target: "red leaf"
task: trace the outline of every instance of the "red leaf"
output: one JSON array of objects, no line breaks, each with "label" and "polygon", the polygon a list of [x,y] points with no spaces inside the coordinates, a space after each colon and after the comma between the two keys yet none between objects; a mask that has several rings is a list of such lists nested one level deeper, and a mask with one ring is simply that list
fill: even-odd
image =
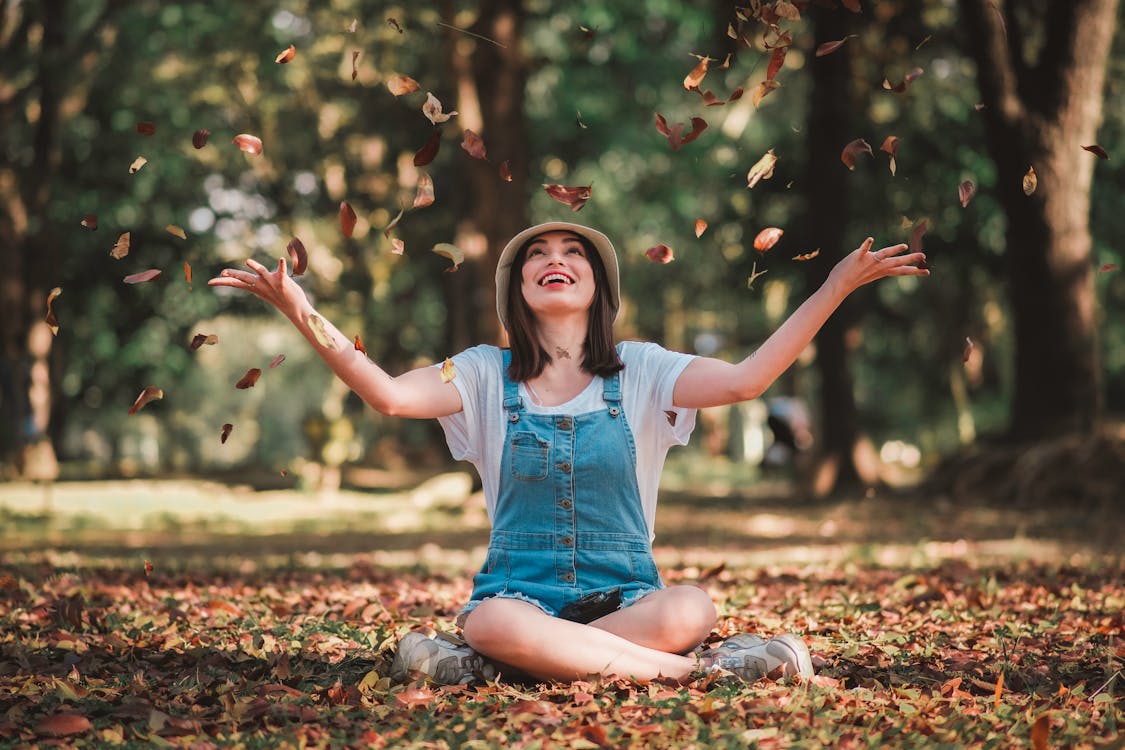
[{"label": "red leaf", "polygon": [[424,172],[420,172],[418,180],[416,194],[413,203],[413,208],[421,208],[431,206],[435,201],[435,197],[434,184],[432,178]]},{"label": "red leaf", "polygon": [[500,178],[504,181],[508,182],[512,182],[512,175],[509,160],[505,160],[500,164],[499,171]]},{"label": "red leaf", "polygon": [[308,260],[307,252],[301,240],[294,236],[287,245],[287,251],[290,257],[291,265],[291,271],[293,276],[298,276],[302,275],[306,272]]},{"label": "red leaf", "polygon": [[45,320],[54,335],[56,336],[59,328],[57,319],[52,309],[52,303],[62,292],[61,288],[55,287],[49,292],[46,303],[47,311]]},{"label": "red leaf", "polygon": [[695,236],[698,238],[707,230],[708,224],[704,219],[700,218],[695,220],[694,227]]},{"label": "red leaf", "polygon": [[242,151],[252,155],[257,155],[262,153],[263,146],[261,139],[254,135],[242,133],[238,135],[233,139],[233,143],[237,144]]},{"label": "red leaf", "polygon": [[387,84],[389,91],[396,97],[419,90],[420,86],[417,81],[410,77],[405,75],[396,75],[387,80]]},{"label": "red leaf", "polygon": [[487,160],[485,144],[478,134],[470,129],[465,128],[461,146],[468,154],[474,158],[482,160]]},{"label": "red leaf", "polygon": [[909,244],[909,252],[912,253],[922,252],[923,248],[922,239],[928,229],[928,220],[922,219],[914,225]]},{"label": "red leaf", "polygon": [[822,43],[816,48],[815,57],[819,58],[830,54],[838,50],[853,35],[849,35],[841,39]]},{"label": "red leaf", "polygon": [[362,342],[360,337],[357,333],[354,338],[354,349],[360,352],[365,355],[368,353]]},{"label": "red leaf", "polygon": [[347,201],[341,201],[339,211],[339,221],[343,235],[347,238],[352,237],[357,220],[355,212]]},{"label": "red leaf", "polygon": [[218,341],[218,336],[214,334],[205,335],[200,333],[194,336],[189,346],[189,351],[194,351],[205,345],[215,345]]},{"label": "red leaf", "polygon": [[55,736],[67,736],[85,732],[93,728],[91,722],[83,715],[72,713],[58,713],[40,719],[35,728],[37,734]]},{"label": "red leaf", "polygon": [[695,117],[691,119],[692,130],[685,134],[683,132],[685,126],[681,122],[669,127],[664,117],[657,112],[655,124],[658,131],[667,138],[672,149],[678,151],[681,146],[694,140],[709,126],[702,118]]},{"label": "red leaf", "polygon": [[965,345],[962,354],[962,362],[965,363],[969,362],[974,349],[974,344],[970,337],[965,337]]},{"label": "red leaf", "polygon": [[154,123],[150,121],[141,121],[136,123],[136,132],[141,135],[150,136],[155,134],[156,129]]},{"label": "red leaf", "polygon": [[892,135],[886,137],[880,149],[892,156],[896,155],[899,144],[899,137]]},{"label": "red leaf", "polygon": [[1108,154],[1102,146],[1096,144],[1086,146],[1082,146],[1083,149],[1091,153],[1104,160],[1108,160]]},{"label": "red leaf", "polygon": [[808,261],[813,259],[819,256],[820,252],[819,247],[811,252],[800,254],[793,256],[792,260],[797,261]]},{"label": "red leaf", "polygon": [[666,264],[674,260],[674,254],[671,248],[664,244],[659,244],[646,250],[646,255],[651,261],[663,264]]},{"label": "red leaf", "polygon": [[403,691],[395,696],[397,702],[404,706],[412,708],[428,705],[433,701],[435,696],[432,691],[426,688],[411,688]]},{"label": "red leaf", "polygon": [[1102,265],[1099,269],[1099,273],[1106,273],[1118,270],[1118,264],[1109,263]]},{"label": "red leaf", "polygon": [[857,156],[862,153],[873,154],[871,147],[864,139],[860,138],[854,140],[846,145],[841,154],[841,160],[849,170],[854,170]]},{"label": "red leaf", "polygon": [[766,81],[773,81],[773,80],[782,67],[788,50],[788,46],[778,46],[773,49],[766,73]]},{"label": "red leaf", "polygon": [[572,211],[576,212],[582,208],[592,195],[592,186],[565,186],[554,184],[548,184],[543,186],[548,195],[556,200],[569,205]]},{"label": "red leaf", "polygon": [[1049,713],[1043,712],[1035,721],[1032,727],[1030,735],[1033,750],[1048,750],[1049,746],[1050,722]]},{"label": "red leaf", "polygon": [[81,222],[81,226],[85,227],[92,230],[96,230],[98,226],[98,219],[96,214],[85,214]]},{"label": "red leaf", "polygon": [[144,407],[148,403],[153,400],[158,400],[163,398],[163,391],[155,386],[146,386],[138,396],[129,410],[127,414],[132,415]]},{"label": "red leaf", "polygon": [[756,108],[767,95],[781,85],[775,80],[768,79],[761,82],[755,90],[752,99],[752,105]]},{"label": "red leaf", "polygon": [[162,275],[162,271],[158,269],[149,269],[138,273],[127,276],[123,279],[124,283],[131,284],[143,283],[157,279]]},{"label": "red leaf", "polygon": [[192,140],[193,147],[196,149],[201,149],[206,145],[210,135],[210,131],[207,129],[199,129],[193,133]]},{"label": "red leaf", "polygon": [[427,141],[416,153],[413,160],[414,166],[423,166],[429,164],[436,156],[440,147],[440,129],[435,129]]},{"label": "red leaf", "polygon": [[772,248],[779,240],[784,233],[784,230],[774,227],[767,227],[759,232],[755,238],[754,243],[754,247],[758,252],[763,253]]},{"label": "red leaf", "polygon": [[154,567],[151,561],[145,559],[144,564],[144,570],[146,577],[150,575],[153,571]]},{"label": "red leaf", "polygon": [[972,199],[975,194],[976,190],[974,183],[970,180],[966,180],[961,182],[958,188],[959,198],[961,204],[964,209]]},{"label": "red leaf", "polygon": [[269,369],[273,369],[280,365],[286,358],[285,354],[279,354],[273,359],[269,365]]},{"label": "red leaf", "polygon": [[120,235],[110,253],[111,257],[115,259],[120,259],[125,257],[129,254],[131,243],[131,235],[128,231]]},{"label": "red leaf", "polygon": [[231,433],[233,429],[233,425],[230,423],[223,423],[220,436],[221,444],[225,444]]},{"label": "red leaf", "polygon": [[584,725],[581,730],[581,736],[585,739],[601,747],[609,747],[610,743],[605,728],[598,724]]},{"label": "red leaf", "polygon": [[262,371],[258,368],[250,368],[247,372],[235,385],[236,389],[247,389],[253,387],[260,377]]},{"label": "red leaf", "polygon": [[352,51],[352,63],[351,80],[354,81],[358,78],[358,60],[362,51],[356,49]]},{"label": "red leaf", "polygon": [[925,72],[921,67],[916,67],[906,74],[903,81],[898,84],[892,85],[888,79],[884,79],[883,88],[897,93],[904,93],[911,82],[921,76]]},{"label": "red leaf", "polygon": [[185,261],[183,265],[185,280],[190,290],[192,282],[192,271],[189,263]]},{"label": "red leaf", "polygon": [[275,63],[280,64],[286,64],[295,58],[295,48],[293,44],[290,44],[288,48],[279,53],[275,58]]},{"label": "red leaf", "polygon": [[691,90],[697,88],[707,73],[708,65],[710,58],[706,57],[701,57],[698,64],[690,71],[683,81],[683,85],[686,90]]},{"label": "red leaf", "polygon": [[861,13],[861,9],[859,0],[841,0],[841,4],[847,9],[855,13]]}]

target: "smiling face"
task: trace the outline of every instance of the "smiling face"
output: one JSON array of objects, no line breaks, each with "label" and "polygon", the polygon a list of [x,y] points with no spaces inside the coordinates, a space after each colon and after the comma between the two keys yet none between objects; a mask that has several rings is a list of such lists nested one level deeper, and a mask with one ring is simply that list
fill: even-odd
[{"label": "smiling face", "polygon": [[521,272],[521,292],[528,306],[536,316],[588,311],[593,300],[596,286],[593,270],[587,255],[587,249],[574,233],[562,231],[552,231],[537,236],[528,244]]}]

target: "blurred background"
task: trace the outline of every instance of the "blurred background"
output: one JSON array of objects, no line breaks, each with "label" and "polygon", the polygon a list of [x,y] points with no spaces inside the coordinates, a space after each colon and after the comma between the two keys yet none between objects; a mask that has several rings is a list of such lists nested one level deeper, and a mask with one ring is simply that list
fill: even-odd
[{"label": "blurred background", "polygon": [[[728,492],[754,482],[807,498],[918,484],[933,496],[1015,502],[1119,504],[1125,495],[1125,303],[1122,135],[1125,124],[1125,59],[1116,0],[989,2],[985,0],[565,3],[525,0],[396,4],[348,0],[215,3],[135,0],[5,0],[0,12],[0,497],[21,497],[42,482],[172,477],[312,492],[409,486],[454,468],[436,423],[384,418],[346,391],[282,317],[254,298],[206,286],[207,279],[251,256],[272,266],[299,237],[310,259],[301,283],[321,311],[391,373],[434,362],[475,343],[501,343],[491,274],[505,239],[534,221],[575,220],[601,229],[615,241],[622,262],[624,306],[617,335],[731,360],[746,356],[869,234],[879,246],[909,241],[927,251],[932,277],[886,281],[853,295],[796,365],[758,402],[703,413],[691,446],[672,453],[667,478],[671,492],[720,480]],[[591,197],[578,213],[547,195],[543,185],[591,186]],[[691,143],[673,143],[654,125],[657,114],[690,133],[694,117],[708,125]],[[429,91],[455,117],[434,125],[422,111]],[[771,174],[749,185],[748,171],[769,152],[778,158]],[[755,251],[757,233],[770,226],[785,230],[776,246]],[[451,242],[466,255],[458,269],[431,248]],[[164,394],[132,415],[129,408],[148,385]],[[261,154],[247,153],[232,141],[241,133],[261,138]],[[645,252],[660,243],[673,249],[674,261],[655,263]],[[485,159],[461,146],[469,130],[483,138]],[[340,227],[342,201],[357,214],[350,237]],[[426,177],[433,181],[433,205],[414,207]],[[869,146],[845,166],[844,148],[861,137]],[[263,372],[252,389],[234,386],[251,367]],[[163,274],[131,285],[122,278],[151,268]],[[427,164],[424,146],[434,137],[440,148]],[[191,347],[197,335],[216,335],[217,343]],[[111,256],[128,232],[128,255]],[[404,94],[401,75],[419,84]]]}]

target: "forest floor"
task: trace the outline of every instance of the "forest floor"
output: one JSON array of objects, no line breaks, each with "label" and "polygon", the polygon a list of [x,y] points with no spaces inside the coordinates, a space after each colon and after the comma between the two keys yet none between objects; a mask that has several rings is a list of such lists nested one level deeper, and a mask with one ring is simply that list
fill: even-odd
[{"label": "forest floor", "polygon": [[741,631],[802,633],[815,654],[819,675],[805,684],[765,680],[749,686],[719,675],[684,686],[598,677],[566,685],[503,681],[473,687],[391,683],[386,674],[397,638],[414,629],[450,631],[488,541],[483,502],[465,474],[442,474],[411,485],[320,495],[185,479],[0,486],[0,746],[109,747],[615,747],[631,743],[652,747],[1056,747],[1120,747],[1125,697],[1125,562],[1121,542],[1125,508],[1013,508],[924,495],[883,493],[825,504],[794,503],[783,480],[746,482],[737,472],[670,472],[663,491],[654,552],[667,583],[699,584],[716,600],[720,616],[710,641]]}]

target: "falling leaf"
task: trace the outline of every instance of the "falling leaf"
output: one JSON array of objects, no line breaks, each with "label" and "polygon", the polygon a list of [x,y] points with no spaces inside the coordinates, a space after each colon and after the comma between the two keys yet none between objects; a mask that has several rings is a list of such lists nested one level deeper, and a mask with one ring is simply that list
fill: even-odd
[{"label": "falling leaf", "polygon": [[710,57],[699,57],[699,62],[687,75],[683,81],[683,87],[687,90],[697,89],[707,72]]},{"label": "falling leaf", "polygon": [[485,144],[478,134],[470,129],[465,128],[461,148],[474,158],[482,160],[487,160]]},{"label": "falling leaf", "polygon": [[443,362],[440,372],[442,381],[444,383],[449,383],[456,377],[455,367],[453,361],[447,357]]},{"label": "falling leaf", "polygon": [[667,264],[674,260],[674,254],[671,248],[664,244],[659,244],[646,250],[645,254],[651,261],[663,264]]},{"label": "falling leaf", "polygon": [[162,275],[162,271],[158,269],[149,269],[144,271],[126,276],[123,281],[128,284],[135,284],[142,283],[154,280],[158,278]]},{"label": "falling leaf", "polygon": [[858,155],[862,153],[873,154],[871,147],[864,139],[858,138],[848,143],[844,148],[841,154],[841,160],[848,169],[854,171],[856,164],[856,159]]},{"label": "falling leaf", "polygon": [[841,4],[847,9],[855,13],[860,13],[861,9],[859,0],[841,0]]},{"label": "falling leaf", "polygon": [[414,166],[424,166],[433,161],[439,151],[440,145],[440,130],[435,129],[425,144],[416,153],[413,160]]},{"label": "falling leaf", "polygon": [[1033,167],[1029,166],[1027,173],[1023,176],[1022,184],[1023,192],[1029,196],[1035,192],[1037,187],[1037,177]]},{"label": "falling leaf", "polygon": [[420,90],[420,86],[417,81],[410,77],[405,75],[394,75],[387,82],[388,89],[396,97]]},{"label": "falling leaf", "polygon": [[965,343],[962,354],[962,363],[968,363],[972,355],[974,348],[974,344],[970,337],[965,337]]},{"label": "falling leaf", "polygon": [[186,240],[187,238],[186,232],[180,227],[176,225],[170,224],[166,226],[166,232],[183,240]]},{"label": "falling leaf", "polygon": [[290,258],[291,272],[293,276],[301,276],[307,271],[308,257],[307,252],[301,240],[294,236],[287,245],[287,252]]},{"label": "falling leaf", "polygon": [[548,195],[558,201],[569,205],[573,213],[579,211],[592,196],[592,186],[566,186],[555,184],[545,184],[544,188]]},{"label": "falling leaf", "polygon": [[261,139],[253,135],[244,133],[236,136],[232,141],[243,151],[252,155],[262,154],[263,146]]},{"label": "falling leaf", "polygon": [[690,122],[693,129],[684,135],[684,124],[678,123],[669,127],[664,117],[656,112],[655,119],[655,124],[658,131],[668,139],[670,145],[674,151],[678,151],[681,146],[695,140],[708,126],[707,122],[698,117],[692,117]]},{"label": "falling leaf", "polygon": [[511,182],[513,179],[509,160],[504,160],[499,167],[499,174],[501,179],[506,182]]},{"label": "falling leaf", "polygon": [[162,399],[164,395],[162,390],[154,386],[146,386],[138,396],[128,411],[128,415],[133,415],[151,401]]},{"label": "falling leaf", "polygon": [[770,61],[767,67],[766,76],[766,81],[773,81],[777,74],[783,66],[786,55],[788,50],[788,46],[779,46],[774,48],[771,54]]},{"label": "falling leaf", "polygon": [[392,248],[392,253],[398,255],[402,255],[405,249],[405,245],[404,241],[398,238],[391,238]]},{"label": "falling leaf", "polygon": [[91,730],[93,727],[90,721],[84,716],[74,713],[58,713],[41,718],[35,725],[36,734],[59,737],[79,734]]},{"label": "falling leaf", "polygon": [[599,27],[590,28],[583,25],[579,25],[578,28],[582,35],[584,41],[590,41],[594,39]]},{"label": "falling leaf", "polygon": [[759,253],[763,253],[771,249],[780,239],[785,230],[775,227],[768,227],[761,230],[754,239],[753,246]]},{"label": "falling leaf", "polygon": [[347,201],[341,201],[339,209],[339,221],[342,233],[347,238],[352,237],[357,221],[357,215],[353,209]]},{"label": "falling leaf", "polygon": [[973,182],[969,180],[962,181],[958,188],[959,199],[963,208],[967,207],[967,206],[975,194],[976,188]]},{"label": "falling leaf", "polygon": [[52,304],[55,299],[61,295],[62,291],[60,287],[56,287],[51,289],[48,295],[46,303],[47,313],[46,311],[45,321],[52,331],[52,334],[57,335],[59,326],[56,316],[52,309]]},{"label": "falling leaf", "polygon": [[98,219],[96,214],[85,214],[80,224],[82,226],[92,230],[96,230],[98,226]]},{"label": "falling leaf", "polygon": [[207,129],[199,129],[194,132],[192,138],[192,144],[195,149],[202,149],[207,143],[211,132]]},{"label": "falling leaf", "polygon": [[917,253],[923,251],[922,239],[929,227],[928,220],[922,219],[914,225],[909,244],[909,253]]},{"label": "falling leaf", "polygon": [[384,237],[390,238],[391,232],[403,217],[405,210],[400,208],[399,212],[383,230]]},{"label": "falling leaf", "polygon": [[220,437],[221,444],[225,444],[231,433],[233,429],[233,423],[225,423],[222,425]]},{"label": "falling leaf", "polygon": [[1113,263],[1103,264],[1099,269],[1099,273],[1106,273],[1118,270],[1118,265]]},{"label": "falling leaf", "polygon": [[889,167],[892,175],[895,175],[897,170],[896,159],[897,151],[899,146],[900,140],[897,136],[891,135],[886,137],[880,149],[890,155],[890,162]]},{"label": "falling leaf", "polygon": [[1095,144],[1094,145],[1082,146],[1083,149],[1104,160],[1108,160],[1108,154],[1102,146]]},{"label": "falling leaf", "polygon": [[695,220],[694,227],[695,236],[698,238],[705,232],[708,226],[708,222],[701,218]]},{"label": "falling leaf", "polygon": [[125,257],[129,254],[131,243],[129,231],[120,235],[110,253],[111,257],[115,259],[121,259]]},{"label": "falling leaf", "polygon": [[800,21],[800,12],[796,6],[786,0],[777,0],[773,6],[773,12],[781,19],[792,21]]},{"label": "falling leaf", "polygon": [[806,261],[811,260],[819,256],[820,252],[819,247],[811,252],[800,254],[793,256],[792,260],[797,261]]},{"label": "falling leaf", "polygon": [[236,389],[247,389],[253,387],[260,377],[262,372],[260,368],[250,368],[242,378],[235,385]]},{"label": "falling leaf", "polygon": [[583,122],[582,117],[580,110],[576,110],[576,123],[579,128],[584,129],[588,129],[588,126]]},{"label": "falling leaf", "polygon": [[761,101],[771,92],[781,85],[775,80],[765,80],[759,84],[754,93],[752,99],[753,106],[757,108]]},{"label": "falling leaf", "polygon": [[183,269],[186,283],[190,290],[192,283],[192,272],[191,267],[189,263],[185,261],[183,264]]},{"label": "falling leaf", "polygon": [[144,564],[144,572],[147,578],[153,571],[154,567],[151,561],[145,559]]},{"label": "falling leaf", "polygon": [[759,277],[767,273],[769,269],[758,272],[756,269],[756,260],[752,265],[752,271],[750,276],[748,277],[747,286],[748,289],[753,289],[753,285],[755,280]]},{"label": "falling leaf", "polygon": [[352,50],[352,51],[351,64],[352,62],[351,78],[352,82],[356,80],[358,76],[358,61],[362,52],[357,49]]},{"label": "falling leaf", "polygon": [[134,174],[138,172],[147,162],[146,158],[142,156],[138,156],[131,164],[129,168],[129,173]]},{"label": "falling leaf", "polygon": [[194,351],[205,345],[213,345],[217,343],[219,339],[216,334],[203,334],[195,334],[189,346],[189,350]]},{"label": "falling leaf", "polygon": [[885,78],[883,84],[883,88],[897,93],[903,93],[912,82],[923,74],[924,70],[917,66],[907,73],[901,83],[892,86],[889,80]]},{"label": "falling leaf", "polygon": [[438,243],[432,248],[432,252],[447,258],[452,261],[453,265],[451,269],[446,269],[455,271],[464,260],[464,255],[462,251],[454,245],[447,243]]},{"label": "falling leaf", "polygon": [[431,123],[435,125],[446,122],[452,117],[460,114],[455,111],[444,113],[441,102],[431,93],[427,91],[427,99],[422,108],[423,113]]},{"label": "falling leaf", "polygon": [[400,34],[404,34],[404,28],[400,24],[398,20],[394,17],[388,17],[385,22],[394,29]]},{"label": "falling leaf", "polygon": [[318,344],[332,351],[340,351],[340,345],[330,333],[324,320],[316,314],[309,314],[307,318],[307,322]]},{"label": "falling leaf", "polygon": [[747,174],[747,187],[752,189],[759,181],[764,179],[768,180],[773,176],[774,168],[778,159],[771,147],[751,168]]},{"label": "falling leaf", "polygon": [[279,354],[273,359],[269,365],[270,370],[275,368],[285,361],[286,357],[284,354]]},{"label": "falling leaf", "polygon": [[412,206],[414,208],[421,208],[431,206],[435,201],[435,197],[434,184],[432,178],[424,172],[419,172],[416,194]]},{"label": "falling leaf", "polygon": [[367,351],[360,337],[357,333],[354,338],[354,349],[360,352],[365,355],[367,355]]},{"label": "falling leaf", "polygon": [[275,63],[280,64],[286,64],[294,59],[296,52],[294,44],[290,44],[288,48],[279,53],[275,58]]},{"label": "falling leaf", "polygon": [[356,33],[358,25],[358,18],[353,18],[351,22],[345,27],[345,31],[352,34]]},{"label": "falling leaf", "polygon": [[815,57],[819,58],[833,53],[843,46],[847,40],[856,35],[848,35],[841,39],[832,41],[825,42],[817,46],[815,53]]},{"label": "falling leaf", "polygon": [[149,136],[154,135],[156,131],[155,124],[150,121],[140,121],[136,123],[136,132],[142,135]]}]

